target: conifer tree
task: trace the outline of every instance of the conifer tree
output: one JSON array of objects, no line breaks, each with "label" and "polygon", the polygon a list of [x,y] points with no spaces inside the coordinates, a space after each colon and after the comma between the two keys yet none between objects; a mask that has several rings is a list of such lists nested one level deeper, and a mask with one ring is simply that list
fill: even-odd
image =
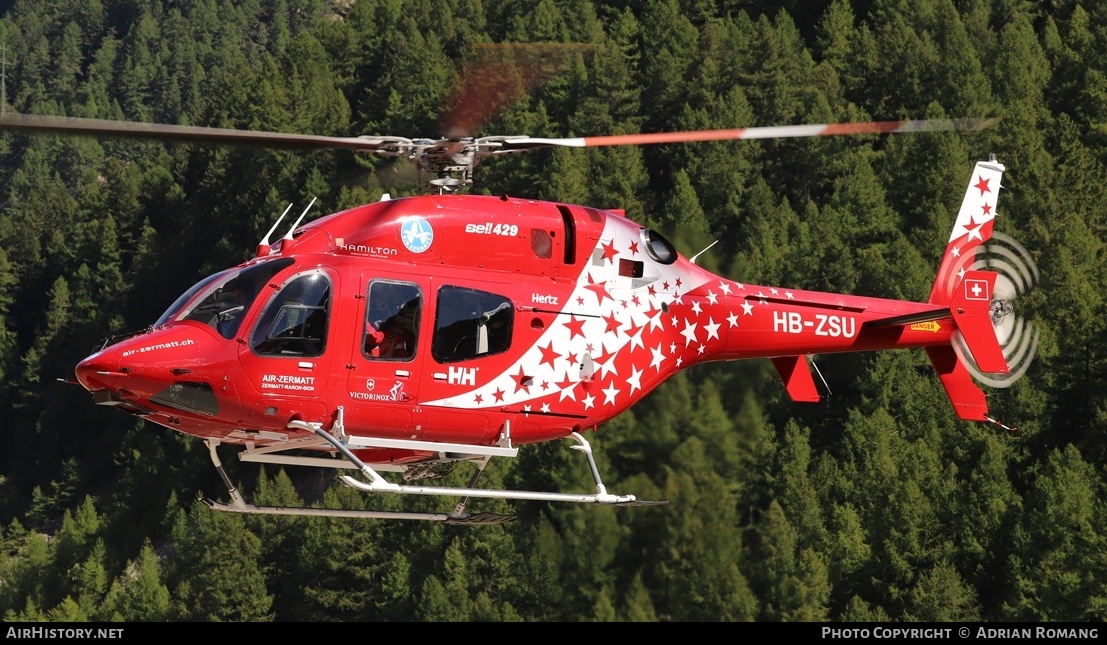
[{"label": "conifer tree", "polygon": [[98,613],[102,620],[128,622],[162,622],[170,619],[171,600],[169,591],[161,579],[161,568],[156,554],[151,544],[147,542],[143,546],[137,558],[129,563],[123,572],[111,584]]},{"label": "conifer tree", "polygon": [[1041,466],[1027,495],[1027,506],[1022,523],[1016,532],[1011,564],[1015,577],[1015,594],[1007,608],[1008,620],[1082,622],[1103,620],[1107,599],[1102,581],[1107,569],[1103,531],[1105,510],[1102,480],[1074,446],[1051,451]]},{"label": "conifer tree", "polygon": [[268,593],[260,566],[261,546],[257,536],[246,529],[241,515],[216,513],[198,500],[186,511],[182,510],[175,521],[171,535],[174,554],[167,577],[174,601],[173,614],[183,620],[211,622],[234,621],[271,621],[272,596]]}]

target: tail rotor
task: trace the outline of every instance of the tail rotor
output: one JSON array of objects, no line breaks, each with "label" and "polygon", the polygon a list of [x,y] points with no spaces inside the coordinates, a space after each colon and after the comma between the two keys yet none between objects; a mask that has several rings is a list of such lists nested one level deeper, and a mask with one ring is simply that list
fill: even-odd
[{"label": "tail rotor", "polygon": [[972,269],[990,270],[998,274],[990,303],[992,324],[1004,356],[1010,368],[1010,372],[1001,374],[983,372],[973,359],[963,338],[958,334],[953,341],[954,350],[977,382],[996,388],[1008,388],[1026,373],[1035,358],[1041,331],[1016,309],[1016,304],[1020,297],[1026,295],[1039,281],[1040,273],[1028,251],[1011,236],[994,231],[991,240],[978,250]]}]

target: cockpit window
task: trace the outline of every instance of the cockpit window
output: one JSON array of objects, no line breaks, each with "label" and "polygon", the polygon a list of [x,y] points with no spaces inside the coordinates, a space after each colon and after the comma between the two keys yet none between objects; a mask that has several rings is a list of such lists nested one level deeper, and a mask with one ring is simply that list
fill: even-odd
[{"label": "cockpit window", "polygon": [[293,263],[293,259],[281,258],[248,266],[244,268],[227,270],[205,278],[188,290],[160,317],[154,326],[159,326],[171,320],[194,320],[208,325],[215,329],[225,338],[230,339],[236,335],[243,319],[263,287],[277,273]]},{"label": "cockpit window", "polygon": [[363,349],[365,356],[373,360],[412,360],[415,354],[422,308],[422,295],[418,285],[384,280],[374,280],[369,286]]},{"label": "cockpit window", "polygon": [[321,271],[316,271],[297,276],[283,286],[263,310],[252,332],[250,342],[255,352],[262,355],[315,357],[324,353],[326,343],[331,293],[331,283],[327,275]]},{"label": "cockpit window", "polygon": [[448,363],[506,351],[510,346],[513,326],[514,310],[511,301],[501,295],[464,287],[444,286],[438,291],[437,312],[432,348],[432,355],[438,363]]},{"label": "cockpit window", "polygon": [[213,283],[225,277],[234,271],[226,271],[208,276],[197,283],[179,297],[159,318],[153,326],[159,327],[175,317],[186,304],[193,299],[196,294],[205,289]]}]

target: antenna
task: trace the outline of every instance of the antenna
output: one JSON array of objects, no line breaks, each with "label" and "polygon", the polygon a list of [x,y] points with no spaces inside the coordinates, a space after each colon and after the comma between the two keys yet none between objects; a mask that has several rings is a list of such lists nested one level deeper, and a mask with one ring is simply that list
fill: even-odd
[{"label": "antenna", "polygon": [[697,258],[708,250],[718,242],[718,240],[715,240],[701,251],[690,258],[690,263],[695,264]]},{"label": "antenna", "polygon": [[292,235],[293,231],[297,228],[304,217],[311,208],[315,202],[317,198],[313,198],[309,204],[305,209],[301,215],[296,221],[286,234],[283,239],[290,241],[292,240]]},{"label": "antenna", "polygon": [[809,362],[816,372],[823,383],[827,391],[828,395],[833,395],[826,380],[819,369],[815,362],[814,357],[811,357]]},{"label": "antenna", "polygon": [[290,203],[283,213],[269,230],[257,247],[257,256],[259,257],[269,252],[270,248],[270,236],[292,207],[294,203]]}]

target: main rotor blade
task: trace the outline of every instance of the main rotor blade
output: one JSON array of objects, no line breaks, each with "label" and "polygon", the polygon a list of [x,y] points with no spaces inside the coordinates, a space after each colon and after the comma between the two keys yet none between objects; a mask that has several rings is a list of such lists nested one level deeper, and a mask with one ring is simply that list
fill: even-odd
[{"label": "main rotor blade", "polygon": [[999,121],[998,117],[985,119],[914,120],[806,125],[776,126],[660,133],[654,133],[565,138],[506,137],[502,139],[501,153],[522,151],[537,148],[556,146],[577,148],[622,145],[636,145],[750,139],[786,138],[843,135],[886,134],[961,130],[977,131],[988,127]]},{"label": "main rotor blade", "polygon": [[512,104],[569,67],[573,56],[598,52],[599,45],[582,43],[470,43],[465,49],[455,97],[439,121],[438,132],[450,139],[472,138],[478,128]]},{"label": "main rotor blade", "polygon": [[302,149],[341,148],[370,151],[380,151],[396,144],[411,143],[408,139],[396,137],[336,137],[262,131],[244,130],[95,119],[38,115],[8,114],[0,117],[0,130],[10,130],[37,133],[53,133],[158,140],[171,140],[263,146],[269,148]]}]

